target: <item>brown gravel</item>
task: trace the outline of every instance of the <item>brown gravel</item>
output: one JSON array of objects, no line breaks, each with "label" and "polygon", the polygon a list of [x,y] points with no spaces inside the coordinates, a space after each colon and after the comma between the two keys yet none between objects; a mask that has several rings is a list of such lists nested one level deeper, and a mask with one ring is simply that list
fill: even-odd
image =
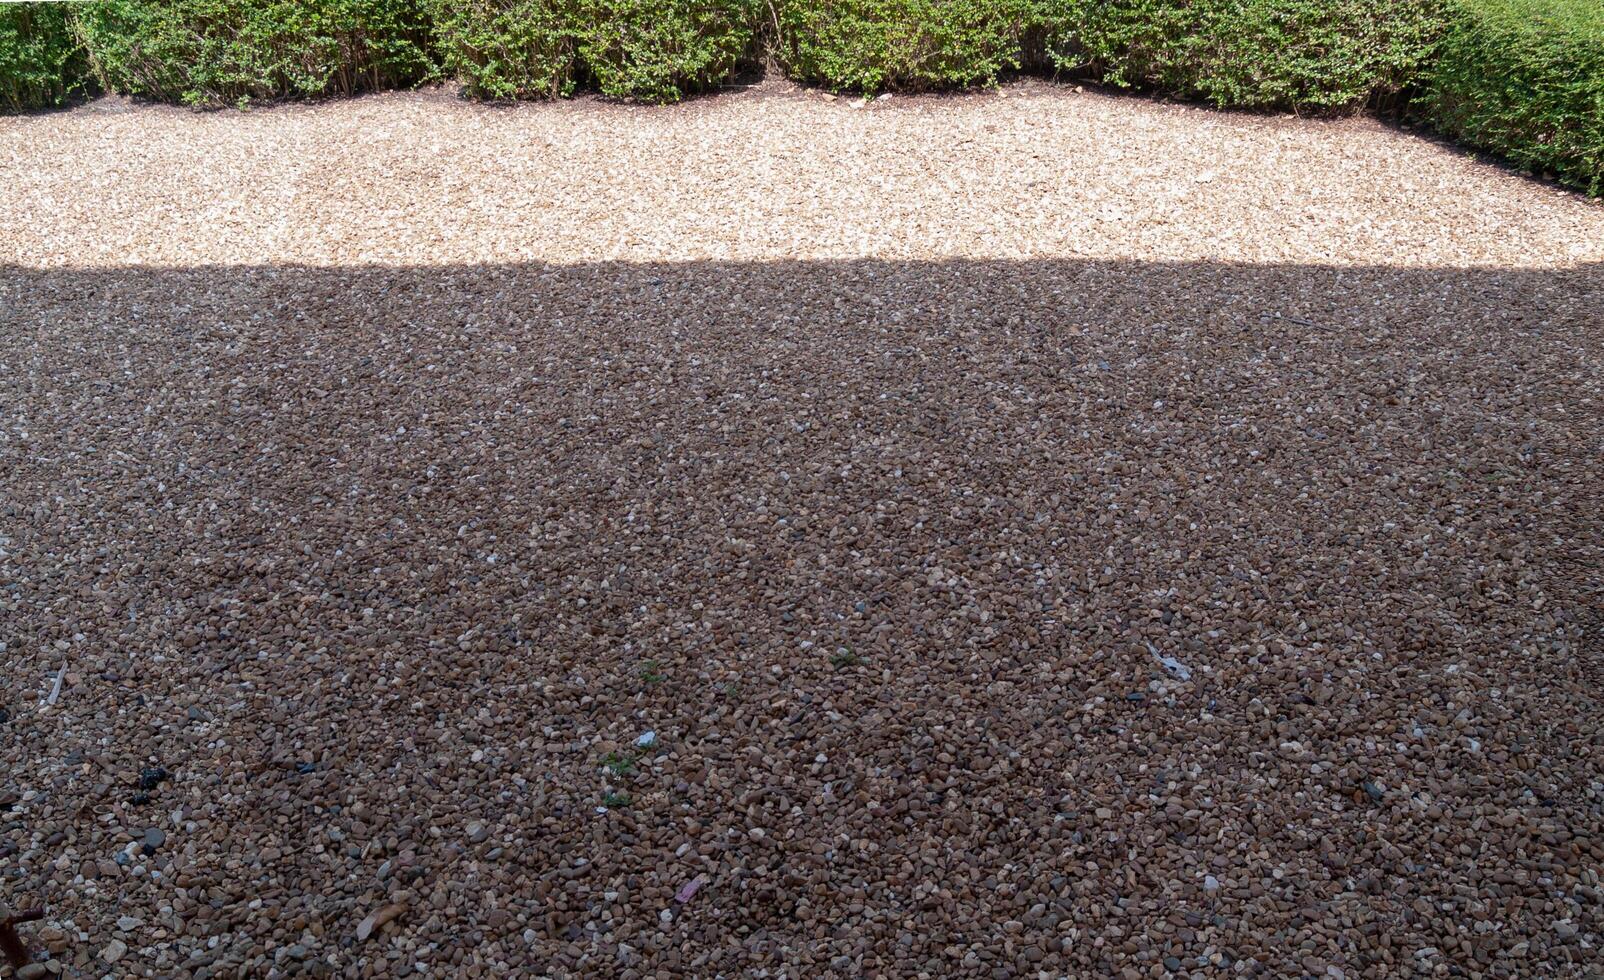
[{"label": "brown gravel", "polygon": [[104,102],[75,112],[0,121],[0,708],[0,906],[49,910],[23,933],[69,975],[198,976],[1597,976],[1604,937],[1604,704],[1604,209],[1370,122],[1316,123],[1224,115],[1031,85],[992,95],[851,105],[773,89],[655,111],[589,104],[491,110],[424,93],[263,112],[202,115]]},{"label": "brown gravel", "polygon": [[442,92],[385,95],[336,104],[205,114],[105,100],[78,112],[0,121],[0,258],[30,265],[385,264],[719,260],[1088,258],[1360,265],[1547,266],[1604,261],[1604,207],[1371,121],[1315,122],[1233,115],[1035,84],[961,98],[894,98],[862,108],[781,86],[652,111],[597,102],[506,108],[463,103]]}]

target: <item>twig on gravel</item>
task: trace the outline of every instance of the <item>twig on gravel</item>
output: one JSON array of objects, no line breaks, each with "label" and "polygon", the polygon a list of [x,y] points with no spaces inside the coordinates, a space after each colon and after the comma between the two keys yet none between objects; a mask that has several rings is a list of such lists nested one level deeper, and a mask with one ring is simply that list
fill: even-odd
[{"label": "twig on gravel", "polygon": [[47,705],[52,705],[56,704],[63,685],[64,678],[67,670],[67,663],[64,661],[57,673],[51,690],[46,701]]},{"label": "twig on gravel", "polygon": [[1275,311],[1268,311],[1260,314],[1261,319],[1280,320],[1307,327],[1323,330],[1331,329],[1326,325],[1297,316],[1279,313]]}]

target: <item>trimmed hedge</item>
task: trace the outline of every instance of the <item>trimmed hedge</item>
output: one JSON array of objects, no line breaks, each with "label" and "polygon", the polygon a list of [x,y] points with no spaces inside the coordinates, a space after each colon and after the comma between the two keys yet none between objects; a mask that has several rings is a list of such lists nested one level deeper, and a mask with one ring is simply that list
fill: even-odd
[{"label": "trimmed hedge", "polygon": [[0,110],[14,112],[59,105],[93,91],[93,84],[87,60],[74,35],[67,5],[50,3],[0,4]]},{"label": "trimmed hedge", "polygon": [[1034,0],[772,0],[775,26],[775,53],[782,67],[793,77],[835,89],[872,93],[885,89],[919,91],[994,84],[1002,73],[1021,67],[1026,39],[1039,20]]},{"label": "trimmed hedge", "polygon": [[1595,0],[1461,0],[1415,103],[1416,112],[1447,135],[1470,145],[1493,151],[1521,167],[1549,174],[1592,195],[1604,194],[1604,5]]},{"label": "trimmed hedge", "polygon": [[572,26],[577,18],[578,0],[436,0],[431,6],[446,69],[460,80],[469,97],[484,99],[516,99],[559,98],[571,94],[575,86],[577,42]]},{"label": "trimmed hedge", "polygon": [[578,29],[580,61],[603,95],[654,102],[676,102],[688,94],[713,88],[733,76],[741,62],[754,52],[761,9],[759,0],[586,0]]},{"label": "trimmed hedge", "polygon": [[571,94],[580,80],[591,81],[604,95],[649,102],[672,102],[725,81],[753,49],[759,15],[758,0],[437,0],[432,4],[447,68],[461,79],[470,96],[495,99],[559,98]]},{"label": "trimmed hedge", "polygon": [[98,0],[77,10],[79,29],[99,80],[110,90],[192,105],[215,106],[270,99],[351,94],[360,91],[413,85],[434,75],[429,22],[416,0]]},{"label": "trimmed hedge", "polygon": [[1059,69],[1091,76],[1111,85],[1146,89],[1177,98],[1203,100],[1222,107],[1324,113],[1350,111],[1405,87],[1428,58],[1443,24],[1441,0],[1049,0],[1047,52]]}]

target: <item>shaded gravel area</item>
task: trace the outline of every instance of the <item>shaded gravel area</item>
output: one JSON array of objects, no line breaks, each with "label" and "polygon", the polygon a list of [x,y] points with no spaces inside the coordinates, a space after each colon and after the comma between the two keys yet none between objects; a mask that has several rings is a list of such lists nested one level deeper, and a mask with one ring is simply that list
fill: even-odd
[{"label": "shaded gravel area", "polygon": [[[4,295],[7,674],[8,893],[35,896],[87,934],[57,940],[71,963],[101,955],[118,915],[139,917],[115,970],[378,974],[414,962],[426,974],[654,970],[729,975],[786,965],[795,973],[1264,971],[1270,973],[1580,975],[1600,941],[1600,581],[1599,271],[1476,272],[866,261],[552,268],[9,272]],[[403,905],[389,931],[357,941],[365,915]],[[71,674],[54,708],[39,706],[60,663]],[[141,769],[170,772],[137,803]]]},{"label": "shaded gravel area", "polygon": [[[1604,934],[1604,786],[1598,689],[1604,680],[1604,265],[1586,260],[1604,215],[1576,199],[1491,171],[1447,209],[1471,268],[1407,266],[1334,234],[1332,265],[1155,260],[1135,234],[1124,257],[783,257],[774,228],[751,261],[692,256],[600,262],[609,228],[562,260],[319,266],[338,251],[317,230],[356,225],[336,203],[305,221],[305,266],[198,246],[183,212],[164,248],[193,247],[175,269],[106,264],[94,251],[129,225],[84,203],[46,255],[26,230],[43,205],[13,197],[0,210],[15,263],[0,267],[0,905],[48,909],[24,934],[67,976],[1596,976]],[[127,159],[163,157],[162,126],[296,126],[373,111],[384,99],[254,116],[146,113],[157,136]],[[799,100],[743,98],[630,117],[670,127],[721,114],[802,113]],[[1562,216],[1522,245],[1475,220],[1525,201]],[[1383,195],[1374,206],[1406,241],[1437,220]],[[4,123],[32,139],[82,123],[91,111]],[[713,181],[698,196],[658,199],[663,215],[710,214]],[[585,106],[492,116],[541,124]],[[1183,111],[1225,128],[1292,126]],[[1225,247],[1199,233],[1171,241],[1174,251]],[[886,229],[872,208],[854,218],[869,242]],[[1128,103],[1132,124],[1180,110]],[[1444,167],[1483,168],[1421,143]],[[933,101],[963,120],[979,100]],[[529,248],[559,250],[530,218]],[[880,112],[807,102],[807,113]],[[592,106],[603,128],[624,110]],[[418,207],[445,206],[421,183]]]}]

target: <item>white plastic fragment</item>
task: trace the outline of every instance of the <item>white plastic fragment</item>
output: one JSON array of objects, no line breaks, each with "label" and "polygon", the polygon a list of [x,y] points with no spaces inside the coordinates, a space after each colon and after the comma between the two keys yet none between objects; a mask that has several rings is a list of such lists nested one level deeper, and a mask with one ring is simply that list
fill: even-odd
[{"label": "white plastic fragment", "polygon": [[1148,649],[1168,672],[1177,679],[1184,682],[1191,680],[1191,671],[1189,667],[1174,657],[1162,654],[1152,643],[1147,643]]}]

